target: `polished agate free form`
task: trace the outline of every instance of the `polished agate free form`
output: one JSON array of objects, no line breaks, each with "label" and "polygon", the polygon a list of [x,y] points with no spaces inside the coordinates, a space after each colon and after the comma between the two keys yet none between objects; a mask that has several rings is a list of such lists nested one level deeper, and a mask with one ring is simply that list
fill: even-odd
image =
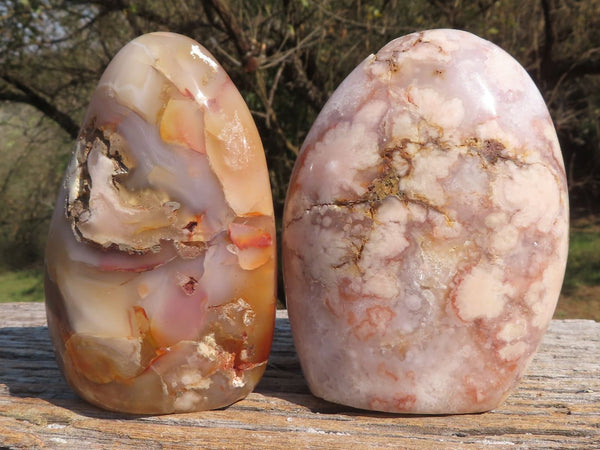
[{"label": "polished agate free form", "polygon": [[568,244],[568,204],[565,171],[554,127],[541,95],[523,68],[502,49],[469,33],[452,30],[430,30],[398,38],[364,60],[337,89],[320,114],[304,142],[290,182],[283,224],[283,259],[288,309],[294,340],[311,392],[327,400],[365,409],[407,413],[464,413],[485,411],[497,407],[516,385],[551,319],[563,280]]},{"label": "polished agate free form", "polygon": [[46,302],[49,327],[61,369],[70,385],[82,398],[106,409],[137,413],[162,413],[202,410],[226,406],[244,397],[255,387],[265,369],[273,334],[275,303],[275,233],[270,186],[263,148],[249,110],[230,78],[205,48],[189,38],[169,33],[153,33],[136,38],[121,50],[107,68],[95,90],[81,128],[52,219],[46,255]]}]

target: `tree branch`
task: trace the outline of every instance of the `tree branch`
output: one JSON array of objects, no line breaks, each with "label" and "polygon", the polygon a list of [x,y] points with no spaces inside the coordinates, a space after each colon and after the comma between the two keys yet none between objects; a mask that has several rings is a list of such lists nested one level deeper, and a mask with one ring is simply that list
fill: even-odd
[{"label": "tree branch", "polygon": [[302,89],[312,107],[318,112],[323,106],[326,100],[326,94],[315,85],[308,76],[302,61],[296,52],[292,57],[290,66],[294,73],[295,87]]},{"label": "tree branch", "polygon": [[549,75],[552,71],[552,52],[554,44],[554,36],[553,25],[551,20],[550,11],[551,9],[550,0],[541,0],[541,4],[544,21],[544,41],[540,53],[541,58],[540,63],[541,78],[547,78],[543,75]]},{"label": "tree branch", "polygon": [[79,127],[69,115],[60,110],[54,105],[37,93],[30,87],[26,85],[18,79],[6,74],[1,74],[0,78],[23,94],[20,94],[8,92],[4,93],[0,93],[0,100],[15,101],[31,105],[37,109],[46,116],[55,122],[73,138],[77,138]]},{"label": "tree branch", "polygon": [[596,75],[600,74],[600,59],[593,60],[591,59],[585,59],[573,63],[571,62],[557,62],[557,66],[561,72],[564,71],[566,72],[568,78],[575,78],[586,75]]},{"label": "tree branch", "polygon": [[252,72],[256,70],[258,66],[258,61],[255,48],[245,34],[241,25],[228,6],[223,2],[219,0],[204,0],[203,4],[209,20],[214,23],[214,15],[211,13],[216,13],[222,24],[226,33],[231,39],[241,60],[243,68],[247,72]]}]

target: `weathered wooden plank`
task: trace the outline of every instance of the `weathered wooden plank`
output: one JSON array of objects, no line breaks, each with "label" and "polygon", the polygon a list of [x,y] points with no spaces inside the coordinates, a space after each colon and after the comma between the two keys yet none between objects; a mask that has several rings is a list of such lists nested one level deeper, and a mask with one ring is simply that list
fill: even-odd
[{"label": "weathered wooden plank", "polygon": [[362,411],[326,402],[311,395],[304,381],[295,352],[285,310],[278,312],[274,345],[268,368],[256,391],[247,398],[225,409],[200,413],[156,416],[138,416],[110,413],[91,406],[77,398],[63,380],[54,361],[42,304],[0,304],[0,448],[175,448],[366,448],[600,448],[600,323],[583,320],[553,321],[539,351],[518,388],[499,409],[484,414],[449,416],[406,416]]}]

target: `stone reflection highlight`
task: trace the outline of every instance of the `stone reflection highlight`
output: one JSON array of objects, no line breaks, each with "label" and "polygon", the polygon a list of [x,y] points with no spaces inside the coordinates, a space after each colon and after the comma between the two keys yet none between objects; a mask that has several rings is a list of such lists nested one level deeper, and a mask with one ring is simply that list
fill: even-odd
[{"label": "stone reflection highlight", "polygon": [[135,413],[165,413],[203,410],[226,406],[246,396],[258,382],[265,369],[273,335],[275,304],[275,230],[270,186],[262,144],[248,108],[228,76],[207,50],[191,39],[171,33],[153,33],[139,37],[125,46],[108,66],[91,99],[55,209],[46,250],[46,303],[49,327],[61,369],[73,389],[86,400],[107,409]]},{"label": "stone reflection highlight", "polygon": [[318,397],[359,408],[400,413],[472,413],[496,408],[517,384],[551,320],[563,279],[568,247],[568,203],[565,173],[556,134],[543,99],[524,69],[502,49],[467,32],[434,29],[396,39],[363,61],[337,89],[317,119],[303,145],[290,182],[283,224],[283,257],[288,309],[295,343],[309,387]]}]

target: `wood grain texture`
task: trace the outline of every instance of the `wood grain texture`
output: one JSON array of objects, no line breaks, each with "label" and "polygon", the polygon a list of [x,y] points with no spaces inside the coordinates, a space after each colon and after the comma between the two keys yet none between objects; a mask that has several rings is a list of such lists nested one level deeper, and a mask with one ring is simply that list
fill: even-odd
[{"label": "wood grain texture", "polygon": [[358,410],[326,402],[311,395],[304,381],[293,345],[286,311],[278,311],[274,346],[266,373],[256,390],[244,400],[224,409],[199,413],[152,416],[136,416],[106,412],[84,402],[75,396],[61,377],[55,362],[46,324],[43,303],[8,303],[0,305],[0,449],[42,448],[61,449],[144,448],[151,449],[174,448],[405,448],[430,449],[527,448],[600,448],[600,323],[587,320],[554,320],[538,352],[518,388],[500,408],[485,414],[445,416],[415,416],[387,414]]}]

